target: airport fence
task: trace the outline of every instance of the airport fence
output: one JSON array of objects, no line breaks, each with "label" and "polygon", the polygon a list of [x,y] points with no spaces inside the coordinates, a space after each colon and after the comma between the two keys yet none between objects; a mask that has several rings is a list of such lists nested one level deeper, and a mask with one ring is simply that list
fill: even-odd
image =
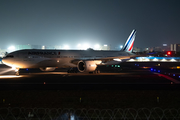
[{"label": "airport fence", "polygon": [[51,108],[53,109],[47,108],[0,108],[0,120],[180,120],[180,109],[168,109],[154,108],[150,109],[146,108],[135,109],[133,108],[121,109],[121,108],[110,110],[112,109],[101,109],[103,110],[97,109],[63,109]]}]

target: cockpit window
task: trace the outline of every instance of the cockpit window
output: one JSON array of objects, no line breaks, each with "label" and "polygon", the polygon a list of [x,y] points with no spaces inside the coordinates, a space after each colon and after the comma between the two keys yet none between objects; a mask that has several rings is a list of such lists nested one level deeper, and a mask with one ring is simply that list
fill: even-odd
[{"label": "cockpit window", "polygon": [[15,56],[11,55],[7,55],[6,58],[13,58]]}]

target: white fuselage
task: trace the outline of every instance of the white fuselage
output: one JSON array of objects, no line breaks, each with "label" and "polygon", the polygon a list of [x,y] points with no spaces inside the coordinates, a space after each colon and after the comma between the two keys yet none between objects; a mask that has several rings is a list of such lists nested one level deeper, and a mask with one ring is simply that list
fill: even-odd
[{"label": "white fuselage", "polygon": [[104,58],[109,58],[119,56],[128,56],[130,55],[126,52],[114,51],[104,51],[86,50],[43,50],[34,49],[30,50],[21,50],[10,53],[2,60],[4,64],[11,66],[11,67],[22,68],[31,68],[50,67],[77,67],[77,64],[73,64],[75,63],[72,61],[89,60],[99,60],[103,61]]}]

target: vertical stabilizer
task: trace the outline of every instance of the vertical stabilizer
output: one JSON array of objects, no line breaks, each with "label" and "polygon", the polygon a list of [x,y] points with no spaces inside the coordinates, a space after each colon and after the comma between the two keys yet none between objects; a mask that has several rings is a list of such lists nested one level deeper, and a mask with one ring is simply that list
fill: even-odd
[{"label": "vertical stabilizer", "polygon": [[135,38],[136,30],[134,29],[131,33],[127,40],[122,49],[123,50],[121,51],[132,52],[134,42]]}]

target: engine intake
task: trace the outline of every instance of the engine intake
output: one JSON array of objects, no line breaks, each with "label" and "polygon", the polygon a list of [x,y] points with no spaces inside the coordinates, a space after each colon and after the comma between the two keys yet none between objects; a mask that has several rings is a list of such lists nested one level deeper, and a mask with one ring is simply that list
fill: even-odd
[{"label": "engine intake", "polygon": [[95,71],[96,67],[97,67],[97,63],[98,64],[102,61],[79,61],[77,67],[80,72],[91,72]]}]

